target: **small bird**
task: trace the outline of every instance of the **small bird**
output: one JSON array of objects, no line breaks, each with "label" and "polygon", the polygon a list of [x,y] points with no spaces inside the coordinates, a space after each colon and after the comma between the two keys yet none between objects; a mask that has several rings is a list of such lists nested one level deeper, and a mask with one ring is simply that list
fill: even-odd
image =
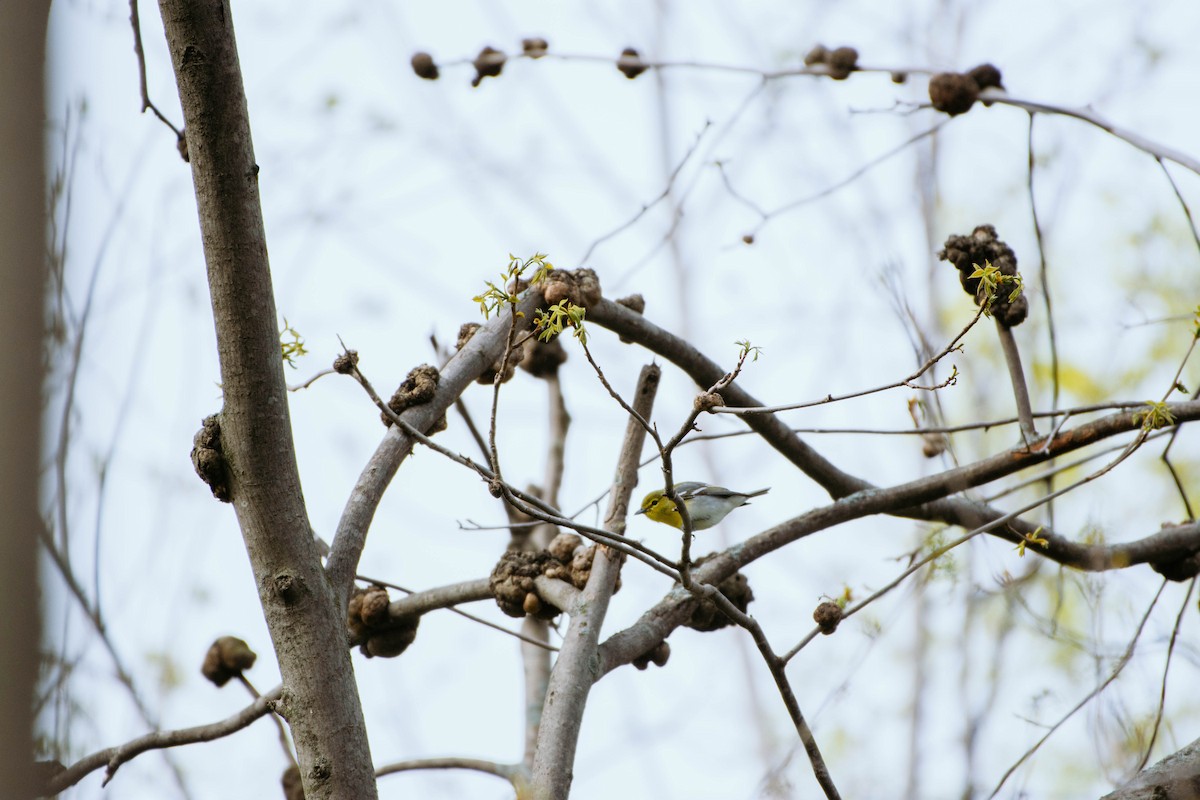
[{"label": "small bird", "polygon": [[[750,498],[762,495],[769,491],[769,487],[759,490],[745,493],[698,482],[675,483],[675,492],[687,509],[694,531],[713,527],[726,517],[733,510],[747,504]],[[674,503],[664,495],[663,490],[655,490],[645,496],[636,514],[644,514],[651,520],[682,529],[682,519]]]}]

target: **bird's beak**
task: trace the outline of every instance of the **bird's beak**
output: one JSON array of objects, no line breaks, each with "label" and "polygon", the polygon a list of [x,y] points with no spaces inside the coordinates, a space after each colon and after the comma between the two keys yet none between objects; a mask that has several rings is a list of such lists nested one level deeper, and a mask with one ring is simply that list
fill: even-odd
[{"label": "bird's beak", "polygon": [[633,513],[636,515],[644,514],[647,510],[645,508],[639,508],[638,510]]}]

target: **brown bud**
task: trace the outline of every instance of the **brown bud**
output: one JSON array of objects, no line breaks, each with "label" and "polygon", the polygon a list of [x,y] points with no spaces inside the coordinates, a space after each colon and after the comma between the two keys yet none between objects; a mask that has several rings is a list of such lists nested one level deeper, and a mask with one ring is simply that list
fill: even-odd
[{"label": "brown bud", "polygon": [[834,633],[843,617],[843,610],[837,603],[830,601],[823,601],[818,605],[813,614],[814,620],[817,624],[822,634],[827,635]]},{"label": "brown bud", "polygon": [[478,87],[485,77],[497,77],[501,74],[506,58],[503,52],[486,45],[480,52],[473,62],[477,74],[472,81],[472,87]]},{"label": "brown bud", "polygon": [[411,65],[416,75],[423,79],[430,80],[436,80],[439,76],[439,70],[431,55],[424,52],[416,52],[411,59]]},{"label": "brown bud", "polygon": [[933,458],[942,454],[948,448],[948,439],[945,434],[935,433],[922,434],[923,445],[922,446],[922,453],[927,458]]},{"label": "brown bud", "polygon": [[621,55],[617,61],[617,69],[624,74],[627,79],[634,79],[647,70],[647,66],[641,61],[640,55],[637,50],[631,47],[628,47],[623,50]]},{"label": "brown bud", "polygon": [[524,53],[531,58],[535,59],[544,56],[548,49],[548,43],[544,38],[538,37],[531,37],[522,40],[522,48]]},{"label": "brown bud", "polygon": [[857,70],[858,51],[851,47],[838,47],[829,54],[828,60],[829,74],[835,80],[845,80],[853,71]]},{"label": "brown bud", "polygon": [[696,396],[694,400],[694,409],[700,412],[710,411],[713,408],[724,405],[724,401],[721,395],[715,392],[708,392]]},{"label": "brown bud", "polygon": [[969,76],[975,81],[980,90],[991,88],[1003,89],[1001,72],[998,68],[989,63],[984,63],[973,68],[966,73]]},{"label": "brown bud", "polygon": [[929,84],[929,94],[932,106],[937,110],[953,116],[968,112],[978,97],[979,85],[968,75],[957,73],[940,73],[931,78]]},{"label": "brown bud", "polygon": [[816,43],[804,57],[804,62],[805,66],[812,66],[826,63],[829,57],[829,50],[823,45]]},{"label": "brown bud", "polygon": [[356,350],[348,350],[334,358],[333,365],[334,371],[340,374],[352,374],[358,363],[359,356]]}]

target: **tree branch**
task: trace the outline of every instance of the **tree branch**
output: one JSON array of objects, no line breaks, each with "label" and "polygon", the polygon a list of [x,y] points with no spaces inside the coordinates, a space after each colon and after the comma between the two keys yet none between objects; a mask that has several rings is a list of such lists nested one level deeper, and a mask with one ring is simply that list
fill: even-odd
[{"label": "tree branch", "polygon": [[[570,623],[550,678],[532,766],[532,796],[541,800],[564,798],[569,794],[576,748],[588,695],[598,675],[596,658],[599,635],[623,559],[606,547],[597,545],[590,576],[576,603],[569,609]],[[617,474],[603,528],[619,535],[623,534],[629,501],[637,481],[638,462],[645,438],[645,427],[631,414],[617,467]],[[661,372],[656,365],[642,368],[634,396],[633,408],[644,420],[651,412]]]},{"label": "tree branch", "polygon": [[[416,439],[400,426],[392,425],[365,466],[346,503],[333,540],[326,570],[330,581],[338,595],[339,606],[344,608],[372,519],[384,492],[404,460],[412,451]],[[475,379],[499,359],[507,346],[513,309],[509,307],[475,331],[471,338],[440,371],[440,377],[434,397],[427,403],[406,409],[400,417],[418,431],[428,431]],[[527,292],[516,309],[528,318],[543,301],[541,293],[535,289]]]},{"label": "tree branch", "polygon": [[237,713],[219,722],[171,731],[156,731],[121,745],[104,749],[85,757],[53,777],[42,790],[47,795],[54,795],[77,783],[90,773],[102,767],[106,767],[104,786],[108,783],[121,765],[148,751],[216,740],[241,730],[272,711],[283,694],[283,686],[277,686]]},{"label": "tree branch", "polygon": [[231,494],[284,681],[280,710],[291,726],[306,797],[310,800],[335,797],[375,798],[376,792],[373,766],[346,640],[344,615],[325,576],[305,508],[293,444],[275,308],[251,133],[230,7],[227,0],[159,0],[168,46],[179,88],[215,322],[224,401],[220,422],[223,452],[230,478]]}]

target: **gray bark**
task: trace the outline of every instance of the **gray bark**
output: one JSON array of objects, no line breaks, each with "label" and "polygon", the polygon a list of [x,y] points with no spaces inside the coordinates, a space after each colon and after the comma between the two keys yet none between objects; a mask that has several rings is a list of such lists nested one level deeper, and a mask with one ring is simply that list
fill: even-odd
[{"label": "gray bark", "polygon": [[284,690],[279,709],[291,725],[307,800],[323,798],[375,798],[376,789],[367,736],[347,645],[345,620],[323,571],[307,518],[293,446],[277,324],[250,129],[229,4],[223,0],[159,0],[181,98],[217,335],[224,400],[220,432],[235,508],[282,673]]}]

